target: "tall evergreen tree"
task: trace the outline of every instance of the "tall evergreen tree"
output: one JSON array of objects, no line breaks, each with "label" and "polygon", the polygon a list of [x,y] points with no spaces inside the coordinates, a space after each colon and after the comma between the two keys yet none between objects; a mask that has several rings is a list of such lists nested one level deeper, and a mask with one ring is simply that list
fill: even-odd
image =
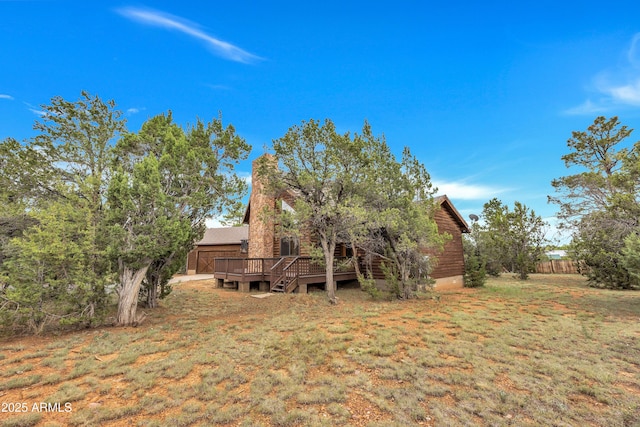
[{"label": "tall evergreen tree", "polygon": [[640,282],[630,274],[622,259],[625,238],[640,229],[640,141],[631,146],[623,146],[633,131],[620,123],[617,117],[607,119],[601,116],[596,118],[586,131],[574,131],[567,143],[570,152],[561,157],[567,167],[577,167],[580,172],[553,180],[552,185],[559,195],[548,198],[550,202],[557,204],[561,208],[558,215],[563,227],[573,232],[570,252],[574,258],[588,268],[582,270],[592,285],[614,288],[640,288]]},{"label": "tall evergreen tree", "polygon": [[146,289],[148,307],[157,306],[157,300],[167,289],[167,281],[183,263],[186,255],[196,240],[203,235],[205,218],[235,206],[246,189],[246,184],[234,171],[235,164],[247,157],[250,147],[235,132],[232,126],[223,127],[220,118],[206,124],[198,120],[196,125],[185,130],[174,124],[171,113],[150,118],[137,134],[127,134],[118,144],[115,151],[116,170],[109,192],[111,235],[115,237],[111,244],[113,258],[117,260],[120,279],[118,323],[124,325],[141,321],[136,315],[138,292],[143,284]]}]

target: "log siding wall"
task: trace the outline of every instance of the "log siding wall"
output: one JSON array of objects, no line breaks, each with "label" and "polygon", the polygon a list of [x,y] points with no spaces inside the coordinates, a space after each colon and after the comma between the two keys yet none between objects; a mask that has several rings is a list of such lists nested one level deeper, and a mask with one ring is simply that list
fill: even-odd
[{"label": "log siding wall", "polygon": [[438,228],[439,234],[448,233],[452,238],[445,244],[443,252],[437,255],[438,262],[431,274],[432,278],[437,279],[455,276],[459,276],[464,274],[464,259],[462,237],[462,232],[452,212],[447,207],[443,206],[436,211],[435,218]]}]

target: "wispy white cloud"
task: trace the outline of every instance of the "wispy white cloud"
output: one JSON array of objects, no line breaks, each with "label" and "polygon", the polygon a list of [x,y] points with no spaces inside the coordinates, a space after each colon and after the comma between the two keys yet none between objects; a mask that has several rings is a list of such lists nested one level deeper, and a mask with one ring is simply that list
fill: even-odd
[{"label": "wispy white cloud", "polygon": [[626,104],[636,106],[640,105],[640,76],[634,80],[629,81],[625,84],[618,85],[610,84],[605,84],[601,89],[603,92],[608,94],[613,100],[623,104]]},{"label": "wispy white cloud", "polygon": [[143,24],[180,32],[188,35],[205,43],[208,48],[218,56],[233,61],[243,63],[254,63],[263,59],[232,44],[216,38],[208,34],[197,24],[189,21],[183,18],[155,10],[130,7],[126,7],[115,10],[121,15],[129,19]]},{"label": "wispy white cloud", "polygon": [[127,108],[126,113],[129,117],[130,116],[137,114],[147,109],[145,107],[139,108],[137,107]]},{"label": "wispy white cloud", "polygon": [[39,109],[31,104],[27,102],[23,102],[28,108],[31,112],[41,117],[45,116],[47,113],[44,111]]},{"label": "wispy white cloud", "polygon": [[618,67],[602,71],[592,78],[592,86],[589,90],[593,92],[593,98],[588,99],[580,105],[565,110],[564,114],[575,115],[586,115],[605,112],[614,109],[618,109],[622,107],[640,107],[640,33],[636,33],[632,39],[626,52],[624,64]]},{"label": "wispy white cloud", "polygon": [[433,183],[438,189],[438,194],[446,194],[451,198],[457,200],[488,200],[509,190],[508,189],[476,184],[468,184],[462,181],[451,182],[441,181],[434,181]]},{"label": "wispy white cloud", "polygon": [[606,112],[610,107],[606,106],[601,102],[592,102],[589,98],[586,101],[579,105],[575,107],[570,108],[564,111],[567,115],[589,115]]},{"label": "wispy white cloud", "polygon": [[206,84],[206,86],[212,89],[217,90],[222,90],[226,91],[231,90],[231,87],[225,85],[217,84]]},{"label": "wispy white cloud", "polygon": [[0,99],[14,100],[14,97],[10,96],[12,95],[4,94],[0,94]]}]

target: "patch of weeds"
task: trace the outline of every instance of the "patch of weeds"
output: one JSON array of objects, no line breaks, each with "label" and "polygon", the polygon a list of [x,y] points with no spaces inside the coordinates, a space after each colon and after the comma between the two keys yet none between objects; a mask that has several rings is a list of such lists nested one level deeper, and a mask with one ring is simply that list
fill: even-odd
[{"label": "patch of weeds", "polygon": [[114,335],[107,331],[106,331],[94,337],[92,341],[88,346],[83,349],[83,353],[87,354],[108,355],[117,352],[122,345],[119,341],[116,335]]},{"label": "patch of weeds", "polygon": [[55,357],[50,357],[40,362],[42,366],[50,367],[57,370],[60,370],[65,368],[65,362],[66,360],[64,356],[53,356]]},{"label": "patch of weeds", "polygon": [[339,357],[337,357],[330,360],[329,365],[332,370],[333,371],[338,374],[344,375],[345,374],[349,374],[354,373],[355,369],[352,364],[345,360]]},{"label": "patch of weeds", "polygon": [[67,380],[74,379],[86,375],[95,370],[96,361],[92,358],[87,358],[75,364],[75,365],[71,371],[67,376]]},{"label": "patch of weeds", "polygon": [[25,360],[37,358],[42,358],[48,355],[50,353],[42,350],[31,353],[27,354],[22,356],[22,359]]},{"label": "patch of weeds", "polygon": [[18,366],[8,369],[1,375],[4,377],[8,377],[16,375],[21,375],[25,372],[28,372],[33,370],[33,365],[31,364],[26,364]]},{"label": "patch of weeds", "polygon": [[153,415],[161,412],[166,409],[174,406],[173,402],[169,399],[163,396],[154,394],[155,395],[147,395],[142,398],[140,402],[140,406],[144,407],[145,413]]},{"label": "patch of weeds", "polygon": [[273,377],[267,373],[259,373],[253,380],[250,385],[250,398],[253,404],[259,404],[263,398],[269,394],[273,390],[276,385],[276,381],[273,381]]},{"label": "patch of weeds", "polygon": [[383,356],[387,357],[396,353],[396,346],[398,342],[397,334],[394,330],[386,329],[380,329],[375,331],[374,330],[373,338],[368,341],[369,347],[368,352],[375,356]]},{"label": "patch of weeds", "polygon": [[471,384],[472,378],[468,374],[461,372],[457,371],[453,371],[444,376],[443,380],[446,384],[453,385],[459,385],[457,386]]},{"label": "patch of weeds", "polygon": [[189,359],[194,363],[200,365],[221,364],[222,360],[219,354],[212,353],[210,348],[200,348],[196,349],[194,354]]},{"label": "patch of weeds", "polygon": [[246,417],[242,421],[239,425],[239,427],[266,427],[266,425],[261,422],[250,417]]},{"label": "patch of weeds", "polygon": [[147,341],[144,341],[129,347],[128,350],[130,352],[135,353],[141,356],[158,353],[163,351],[163,346],[158,345],[158,344]]},{"label": "patch of weeds", "polygon": [[327,412],[334,416],[338,417],[338,422],[344,422],[351,417],[350,411],[343,406],[337,403],[330,403],[326,408]]},{"label": "patch of weeds", "polygon": [[113,376],[120,375],[127,373],[131,368],[113,363],[111,362],[103,369],[95,373],[99,378],[105,378]]},{"label": "patch of weeds", "polygon": [[65,402],[73,402],[81,400],[85,398],[87,392],[80,388],[76,385],[72,383],[67,382],[62,384],[58,389],[58,391],[44,401],[48,403]]},{"label": "patch of weeds", "polygon": [[32,375],[14,378],[4,383],[0,383],[0,391],[5,390],[20,388],[27,387],[38,383],[42,380],[42,375],[36,374],[37,375]]},{"label": "patch of weeds", "polygon": [[597,400],[598,402],[609,405],[613,403],[613,400],[610,392],[606,389],[602,387],[596,386],[592,386],[582,385],[577,387],[577,391],[582,394],[589,396]]},{"label": "patch of weeds", "polygon": [[286,413],[285,403],[280,399],[268,396],[266,397],[263,396],[257,408],[258,411],[266,415],[273,415],[282,413]]},{"label": "patch of weeds", "polygon": [[127,371],[125,375],[126,379],[137,386],[145,388],[145,389],[153,387],[158,377],[158,373],[154,372],[148,373],[135,368],[132,368]]},{"label": "patch of weeds", "polygon": [[101,383],[101,382],[98,378],[91,376],[87,376],[87,377],[83,379],[83,384],[84,384],[92,388],[94,388],[98,387]]},{"label": "patch of weeds", "polygon": [[352,329],[351,324],[347,323],[343,323],[345,324],[335,325],[331,325],[327,327],[327,331],[333,334],[344,334],[348,332]]},{"label": "patch of weeds", "polygon": [[213,404],[208,406],[205,415],[206,418],[209,422],[217,424],[228,424],[233,422],[249,413],[249,409],[243,405],[231,404],[233,405],[226,405],[225,409],[217,405]]},{"label": "patch of weeds", "polygon": [[163,372],[162,376],[165,378],[177,379],[181,379],[187,376],[193,369],[194,363],[190,361],[186,361],[174,364],[171,368]]},{"label": "patch of weeds", "polygon": [[111,382],[105,381],[103,382],[101,382],[97,390],[100,395],[106,395],[110,393],[112,388],[112,386]]},{"label": "patch of weeds", "polygon": [[178,384],[169,386],[167,390],[170,397],[175,400],[181,402],[192,397],[197,397],[197,390],[194,390],[190,385],[186,384],[182,384]]},{"label": "patch of weeds", "polygon": [[289,411],[283,411],[272,415],[271,419],[274,425],[286,427],[290,426],[309,425],[310,417],[309,410],[294,409]]},{"label": "patch of weeds", "polygon": [[215,386],[219,384],[226,379],[230,379],[234,376],[235,372],[235,367],[231,364],[221,365],[215,369],[206,369],[201,372],[202,381],[206,383],[211,386]]},{"label": "patch of weeds", "polygon": [[122,353],[119,354],[117,358],[113,360],[113,364],[117,366],[125,366],[133,364],[138,358],[140,356],[138,353],[128,350],[126,352]]},{"label": "patch of weeds", "polygon": [[415,383],[416,388],[422,392],[425,396],[442,397],[451,392],[451,388],[439,382],[426,379],[421,379]]},{"label": "patch of weeds", "polygon": [[403,363],[399,364],[396,362],[383,369],[379,374],[380,379],[384,379],[402,381],[408,381],[412,380],[416,378],[420,375],[424,375],[423,370],[412,364]]},{"label": "patch of weeds", "polygon": [[10,352],[22,352],[26,347],[22,344],[18,344],[16,345],[9,345],[5,347],[2,347],[0,350]]},{"label": "patch of weeds", "polygon": [[202,403],[196,402],[186,402],[186,403],[182,405],[182,412],[187,413],[197,413],[202,411],[203,407]]},{"label": "patch of weeds", "polygon": [[435,346],[441,344],[447,343],[449,340],[446,335],[441,331],[431,330],[424,333],[421,338],[423,342],[428,345],[433,345]]},{"label": "patch of weeds", "polygon": [[73,426],[93,426],[102,424],[109,421],[117,420],[139,414],[142,410],[141,405],[129,405],[131,406],[117,407],[101,407],[96,409],[92,408],[85,408],[73,414],[68,423]]},{"label": "patch of weeds", "polygon": [[40,422],[42,418],[42,413],[34,412],[30,413],[18,415],[3,421],[0,425],[2,427],[27,427],[36,426]]},{"label": "patch of weeds", "polygon": [[42,383],[44,385],[50,385],[59,383],[63,380],[61,375],[57,373],[53,373],[48,375],[43,378]]},{"label": "patch of weeds", "polygon": [[346,395],[346,388],[342,381],[338,378],[333,376],[323,376],[310,383],[311,389],[307,387],[303,392],[298,393],[297,398],[298,402],[302,404],[323,404],[335,402],[336,403],[344,402]]}]

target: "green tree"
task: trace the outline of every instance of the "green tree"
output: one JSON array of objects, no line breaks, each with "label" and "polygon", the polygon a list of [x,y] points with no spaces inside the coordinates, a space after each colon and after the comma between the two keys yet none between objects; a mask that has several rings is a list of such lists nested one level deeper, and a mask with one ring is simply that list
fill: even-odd
[{"label": "green tree", "polygon": [[472,222],[469,234],[463,235],[463,248],[465,264],[464,287],[479,287],[483,286],[486,280],[486,262],[482,255],[482,232],[480,224],[477,222],[478,216],[472,216]]},{"label": "green tree", "polygon": [[243,139],[236,135],[233,126],[223,127],[221,120],[217,119],[206,125],[200,121],[185,131],[174,123],[171,113],[150,118],[143,126],[139,133],[126,135],[118,144],[115,151],[116,170],[109,189],[108,203],[112,236],[111,253],[117,261],[120,280],[117,324],[127,325],[139,322],[143,319],[135,314],[140,288],[144,283],[148,307],[156,307],[158,298],[167,291],[167,281],[183,263],[186,255],[196,240],[202,236],[205,218],[234,207],[246,189],[244,181],[234,173],[234,168],[238,161],[246,158],[250,149]]},{"label": "green tree", "polygon": [[485,254],[492,265],[499,265],[504,269],[517,273],[522,280],[527,279],[530,271],[532,271],[543,252],[547,241],[545,237],[546,230],[544,221],[525,205],[516,201],[512,211],[500,201],[494,198],[485,204],[482,216],[485,222],[483,229],[485,247],[493,249]]},{"label": "green tree", "polygon": [[629,273],[633,280],[634,288],[640,287],[640,234],[636,232],[628,235],[624,240],[625,245],[622,251],[623,256],[622,260],[624,267]]},{"label": "green tree", "polygon": [[263,160],[260,170],[274,195],[286,190],[295,192],[296,202],[291,224],[301,224],[317,235],[326,269],[326,288],[329,301],[335,303],[335,286],[333,271],[335,247],[340,243],[351,244],[355,250],[365,250],[369,256],[379,256],[385,259],[389,280],[396,295],[403,298],[412,296],[415,290],[416,279],[428,271],[428,259],[423,251],[442,247],[443,241],[433,219],[434,205],[430,177],[424,168],[406,148],[401,162],[396,160],[383,138],[374,136],[368,123],[364,124],[361,134],[339,134],[330,120],[321,123],[312,120],[290,128],[283,138],[273,141],[273,149],[280,165],[275,169],[268,159]]},{"label": "green tree", "polygon": [[625,238],[639,227],[640,203],[639,195],[640,179],[640,142],[635,143],[632,147],[620,147],[633,131],[620,123],[617,117],[607,119],[601,116],[596,118],[593,124],[589,126],[586,132],[573,132],[567,143],[571,152],[561,157],[567,167],[578,167],[581,172],[556,179],[551,183],[559,195],[548,199],[560,207],[558,216],[563,226],[572,232],[571,256],[585,266],[582,272],[588,277],[591,285],[613,288],[628,288],[638,286],[621,260]]},{"label": "green tree", "polygon": [[[105,254],[106,247],[103,206],[107,184],[108,162],[111,148],[116,138],[125,128],[125,123],[113,101],[104,102],[98,97],[82,92],[80,100],[71,103],[59,97],[53,98],[50,105],[41,106],[45,113],[33,128],[40,132],[36,137],[22,144],[13,139],[7,139],[0,144],[0,197],[9,207],[2,207],[3,223],[8,225],[1,230],[0,240],[3,244],[3,256],[9,255],[4,260],[8,265],[4,275],[6,281],[3,286],[12,296],[29,294],[34,283],[17,279],[18,271],[29,271],[34,265],[42,265],[41,274],[35,276],[37,286],[47,286],[47,301],[56,301],[58,307],[66,300],[73,300],[75,293],[67,290],[83,289],[85,297],[92,300],[86,303],[93,308],[84,313],[98,313],[105,307],[105,283],[110,277],[110,265]],[[68,221],[83,220],[77,224],[85,229],[78,241],[69,238],[61,239],[51,230],[54,223],[63,231],[68,224],[48,219],[50,224],[40,224],[41,218],[49,218],[52,212],[57,212]],[[77,283],[77,277],[72,274],[62,274],[56,266],[68,261],[70,271],[85,271],[81,287]],[[52,262],[47,252],[31,242],[37,240],[44,247],[55,247],[61,257],[74,258]],[[43,282],[46,278],[69,281],[66,285],[56,282],[56,286]],[[74,209],[85,216],[66,214],[64,209]],[[28,227],[40,223],[39,227],[29,234]],[[83,257],[76,254],[76,247],[83,248]],[[25,242],[14,241],[25,232]],[[10,237],[12,250],[5,250]],[[50,292],[60,292],[54,298]],[[45,304],[36,305],[44,310]]]},{"label": "green tree", "polygon": [[279,162],[279,167],[275,168],[268,158],[263,157],[258,171],[268,186],[267,190],[277,194],[284,190],[292,191],[296,193],[295,219],[318,236],[326,272],[326,288],[329,301],[335,304],[334,257],[335,249],[339,243],[348,241],[348,235],[351,228],[361,220],[353,216],[356,212],[354,207],[359,206],[355,189],[362,182],[366,163],[363,154],[365,150],[365,139],[357,135],[351,137],[349,133],[339,134],[331,121],[326,119],[323,125],[313,119],[298,126],[291,127],[284,136],[273,141],[273,149]]},{"label": "green tree", "polygon": [[99,320],[105,311],[106,303],[104,289],[109,277],[99,276],[89,268],[95,236],[95,229],[89,220],[91,216],[88,209],[77,203],[72,203],[68,200],[52,201],[47,208],[40,208],[31,214],[36,224],[24,232],[23,236],[11,239],[7,247],[10,255],[0,277],[0,318],[7,329],[19,330],[25,326],[31,333],[41,333],[47,325],[83,324],[89,325]]},{"label": "green tree", "polygon": [[428,275],[437,259],[436,255],[441,251],[445,242],[451,236],[439,234],[434,215],[437,207],[433,197],[434,189],[424,165],[413,156],[408,148],[404,149],[401,161],[397,160],[390,150],[384,139],[372,139],[370,130],[366,124],[363,136],[372,141],[368,155],[368,167],[364,184],[359,189],[364,208],[364,230],[357,235],[352,232],[352,238],[360,249],[364,249],[366,254],[384,260],[384,269],[387,283],[391,285],[391,291],[398,298],[405,299],[414,297],[419,282],[428,282]]}]

